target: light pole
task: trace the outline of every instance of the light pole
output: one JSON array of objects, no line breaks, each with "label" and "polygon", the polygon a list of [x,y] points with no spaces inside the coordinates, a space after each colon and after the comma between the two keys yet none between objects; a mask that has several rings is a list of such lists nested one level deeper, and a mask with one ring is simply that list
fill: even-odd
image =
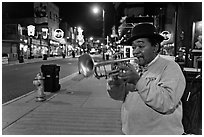
[{"label": "light pole", "polygon": [[[105,46],[105,11],[106,10],[102,9],[102,14],[103,28],[102,33],[103,43]],[[98,7],[94,7],[93,10],[93,11],[96,15],[97,13],[98,15],[99,9]],[[102,48],[103,60],[105,60],[104,45]]]},{"label": "light pole", "polygon": [[103,13],[102,17],[103,15],[103,42],[105,45],[105,10],[103,8],[102,13],[103,11],[102,15]]},{"label": "light pole", "polygon": [[[104,9],[102,10],[103,14],[103,42],[105,46],[105,10]],[[104,45],[102,50],[103,54],[103,60],[105,60]]]}]

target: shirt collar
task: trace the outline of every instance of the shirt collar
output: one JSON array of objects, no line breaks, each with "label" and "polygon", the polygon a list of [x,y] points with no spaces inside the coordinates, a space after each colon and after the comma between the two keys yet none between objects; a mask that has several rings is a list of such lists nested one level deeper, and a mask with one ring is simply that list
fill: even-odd
[{"label": "shirt collar", "polygon": [[143,72],[147,71],[148,67],[151,65],[155,62],[156,62],[156,61],[159,57],[159,53],[150,63],[144,66],[139,66],[139,70]]},{"label": "shirt collar", "polygon": [[155,61],[156,63],[156,61],[159,57],[159,53],[149,64],[148,63],[146,67],[148,67],[154,63]]}]

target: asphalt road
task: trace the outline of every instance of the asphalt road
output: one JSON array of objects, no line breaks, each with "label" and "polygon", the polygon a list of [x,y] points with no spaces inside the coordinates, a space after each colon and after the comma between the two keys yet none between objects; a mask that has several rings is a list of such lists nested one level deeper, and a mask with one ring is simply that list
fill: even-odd
[{"label": "asphalt road", "polygon": [[2,68],[2,102],[3,104],[9,101],[25,94],[34,90],[35,90],[35,86],[33,85],[33,81],[37,73],[41,71],[41,65],[56,64],[60,66],[59,79],[60,77],[60,79],[72,74],[78,72],[77,64],[78,60],[78,58],[67,58],[63,59],[64,58],[56,60],[39,62],[25,64],[9,65],[3,65]]}]

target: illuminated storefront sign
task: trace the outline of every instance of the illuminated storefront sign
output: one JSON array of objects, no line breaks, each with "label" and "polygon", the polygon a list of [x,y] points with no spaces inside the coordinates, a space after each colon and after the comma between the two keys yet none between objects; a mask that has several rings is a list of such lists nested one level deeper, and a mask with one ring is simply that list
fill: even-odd
[{"label": "illuminated storefront sign", "polygon": [[35,34],[35,26],[31,25],[29,25],[28,27],[27,25],[28,32],[28,36],[34,36]]},{"label": "illuminated storefront sign", "polygon": [[42,28],[42,35],[43,39],[47,39],[48,35],[48,28]]},{"label": "illuminated storefront sign", "polygon": [[50,44],[53,45],[60,45],[59,42],[56,42],[52,40],[50,40]]},{"label": "illuminated storefront sign", "polygon": [[64,32],[60,29],[56,29],[54,32],[54,36],[56,39],[60,39],[64,37]]},{"label": "illuminated storefront sign", "polygon": [[47,42],[42,40],[42,41],[36,39],[32,39],[32,44],[36,45],[47,46],[48,46],[48,43]]},{"label": "illuminated storefront sign", "polygon": [[165,41],[168,41],[171,37],[171,33],[168,31],[163,31],[161,34],[164,38]]},{"label": "illuminated storefront sign", "polygon": [[77,39],[80,46],[84,43],[84,37],[82,33],[83,33],[83,29],[80,27],[79,26],[77,30],[78,32]]}]

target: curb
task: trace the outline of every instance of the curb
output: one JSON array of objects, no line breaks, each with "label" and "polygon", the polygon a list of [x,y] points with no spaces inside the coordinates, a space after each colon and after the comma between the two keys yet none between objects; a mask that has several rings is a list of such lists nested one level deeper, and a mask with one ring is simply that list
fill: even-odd
[{"label": "curb", "polygon": [[[51,58],[46,60],[40,59],[25,59],[27,60],[22,63],[17,62],[19,61],[13,61],[7,63],[9,64],[1,64],[4,66],[13,65],[17,65],[26,64],[38,62],[48,61],[62,59],[59,57],[53,57]],[[71,57],[66,57],[69,58]]]},{"label": "curb", "polygon": [[32,94],[36,91],[34,90],[30,92],[28,92],[28,93],[18,97],[3,104],[1,105],[4,106],[8,105],[19,100]]},{"label": "curb", "polygon": [[[29,92],[28,93],[18,97],[3,104],[1,105],[4,106],[5,106],[15,102],[19,100],[32,94],[36,92],[35,91],[34,89],[33,91]],[[66,77],[60,79],[59,82],[61,84],[62,84],[76,77],[78,73],[79,72],[76,72]],[[55,95],[54,93],[53,97]],[[52,98],[51,96],[50,98]]]}]

